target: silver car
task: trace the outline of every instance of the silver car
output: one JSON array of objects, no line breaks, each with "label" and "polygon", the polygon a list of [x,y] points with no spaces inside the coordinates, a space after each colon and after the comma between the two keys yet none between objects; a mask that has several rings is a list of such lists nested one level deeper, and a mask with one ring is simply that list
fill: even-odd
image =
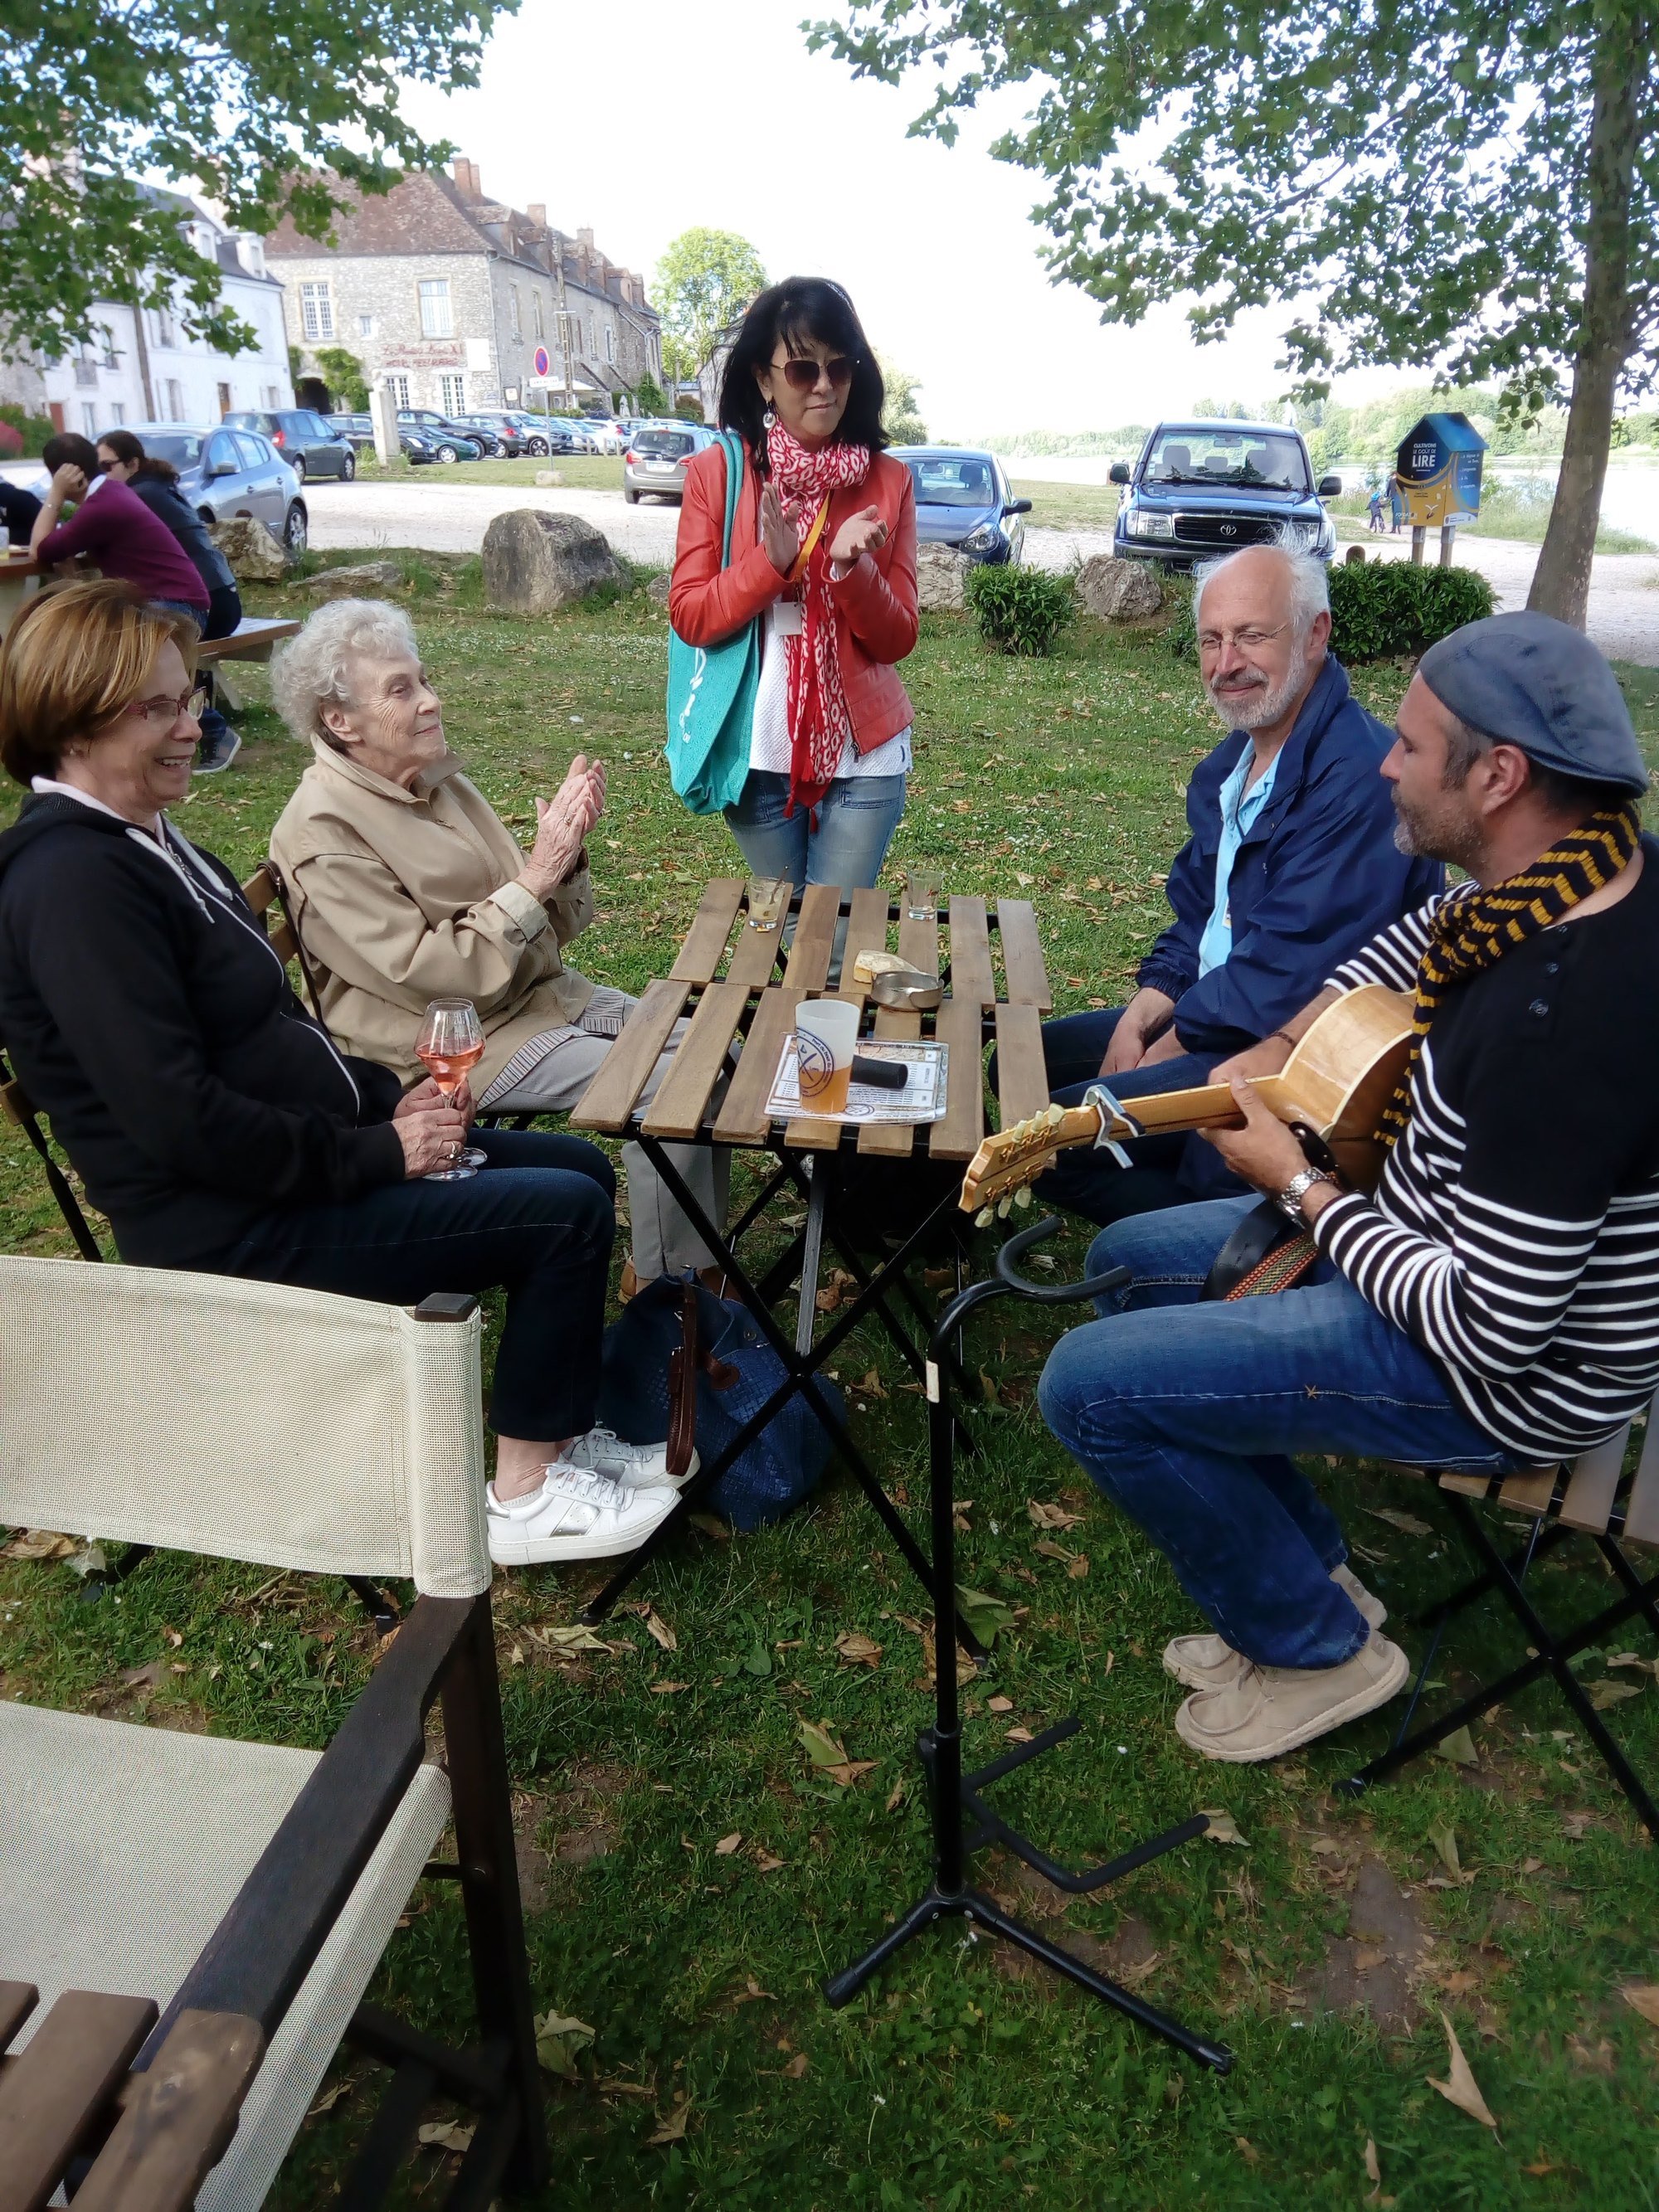
[{"label": "silver car", "polygon": [[714,432],[704,426],[678,421],[650,422],[637,428],[624,457],[624,500],[633,505],[646,495],[683,500],[685,469],[696,454],[714,441]]},{"label": "silver car", "polygon": [[264,434],[224,424],[199,427],[169,422],[131,424],[149,455],[168,461],[179,472],[179,491],[207,522],[241,517],[261,520],[281,540],[292,559],[305,552],[309,520],[299,477]]}]

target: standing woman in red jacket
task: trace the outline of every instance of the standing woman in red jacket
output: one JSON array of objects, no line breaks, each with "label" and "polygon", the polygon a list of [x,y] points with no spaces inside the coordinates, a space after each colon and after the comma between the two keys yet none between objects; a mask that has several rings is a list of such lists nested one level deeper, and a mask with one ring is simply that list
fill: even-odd
[{"label": "standing woman in red jacket", "polygon": [[747,782],[726,816],[751,872],[804,884],[873,885],[903,810],[914,711],[894,665],[914,649],[918,630],[914,489],[908,467],[883,453],[884,380],[848,296],[836,283],[793,277],[762,293],[750,307],[724,371],[719,423],[743,438],[746,459],[727,568],[720,568],[726,495],[725,451],[710,447],[687,470],[670,602],[672,627],[689,645],[713,646],[761,616],[763,659],[754,709]]}]

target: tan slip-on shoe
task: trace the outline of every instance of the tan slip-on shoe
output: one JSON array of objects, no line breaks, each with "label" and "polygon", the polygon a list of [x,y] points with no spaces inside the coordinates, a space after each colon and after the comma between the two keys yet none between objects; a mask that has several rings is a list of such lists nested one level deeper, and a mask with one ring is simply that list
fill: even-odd
[{"label": "tan slip-on shoe", "polygon": [[[1173,1638],[1162,1654],[1164,1668],[1177,1680],[1194,1691],[1225,1688],[1249,1662],[1218,1634],[1211,1633]],[[1333,1571],[1330,1579],[1344,1590],[1373,1630],[1381,1628],[1388,1616],[1385,1604],[1365,1588],[1345,1565]]]},{"label": "tan slip-on shoe", "polygon": [[1188,1746],[1211,1758],[1231,1763],[1256,1763],[1282,1755],[1386,1703],[1404,1686],[1410,1671],[1406,1652],[1375,1631],[1357,1653],[1337,1668],[1304,1670],[1245,1665],[1232,1683],[1222,1688],[1196,1692],[1185,1701],[1176,1716],[1176,1731]]}]

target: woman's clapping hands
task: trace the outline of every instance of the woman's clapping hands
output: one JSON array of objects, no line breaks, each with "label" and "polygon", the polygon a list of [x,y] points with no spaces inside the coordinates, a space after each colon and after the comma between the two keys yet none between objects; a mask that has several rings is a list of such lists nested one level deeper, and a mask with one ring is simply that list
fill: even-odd
[{"label": "woman's clapping hands", "polygon": [[536,842],[521,878],[539,899],[550,897],[569,876],[580,860],[585,840],[603,813],[605,801],[605,772],[601,761],[588,762],[585,755],[577,755],[558,793],[550,800],[536,800],[538,820]]}]

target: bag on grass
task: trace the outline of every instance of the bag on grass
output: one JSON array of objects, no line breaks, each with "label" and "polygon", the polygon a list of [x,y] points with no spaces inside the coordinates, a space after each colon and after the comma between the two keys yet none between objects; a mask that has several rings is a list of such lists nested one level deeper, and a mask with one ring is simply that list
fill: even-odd
[{"label": "bag on grass", "polygon": [[[717,1297],[690,1277],[663,1275],[641,1291],[605,1334],[599,1420],[630,1443],[657,1443],[668,1439],[675,1369],[696,1375],[695,1443],[704,1465],[719,1455],[786,1379],[785,1366],[740,1304]],[[781,1518],[816,1487],[829,1458],[829,1439],[821,1424],[799,1395],[787,1401],[719,1480],[704,1501],[744,1532]],[[819,1376],[817,1386],[837,1414],[844,1407],[836,1385]]]},{"label": "bag on grass", "polygon": [[[694,814],[713,813],[737,802],[748,774],[754,706],[760,673],[760,635],[758,618],[732,636],[708,647],[690,646],[670,628],[667,692],[667,756],[673,789]],[[721,432],[718,440],[726,454],[726,501],[721,568],[730,566],[733,521],[744,467],[742,439],[735,434]]]}]

